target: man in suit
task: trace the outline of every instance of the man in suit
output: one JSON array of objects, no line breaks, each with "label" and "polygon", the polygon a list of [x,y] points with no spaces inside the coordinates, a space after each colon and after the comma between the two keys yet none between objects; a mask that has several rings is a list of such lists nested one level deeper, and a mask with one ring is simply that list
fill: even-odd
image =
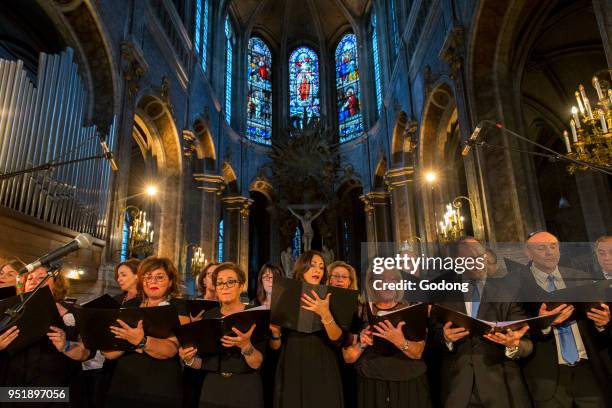
[{"label": "man in suit", "polygon": [[[524,372],[534,403],[538,408],[559,407],[605,407],[605,402],[602,390],[604,375],[604,370],[599,358],[595,337],[605,331],[605,327],[599,326],[602,321],[590,317],[586,318],[583,313],[578,313],[572,304],[562,304],[549,311],[545,303],[532,303],[524,305],[531,315],[543,315],[559,314],[550,328],[537,332],[530,333],[534,346],[534,352],[525,360]],[[522,293],[549,292],[591,282],[589,275],[579,270],[559,266],[560,252],[558,238],[544,230],[529,234],[525,247],[525,252],[531,263],[521,271]]]},{"label": "man in suit", "polygon": [[[442,406],[454,408],[479,407],[529,407],[531,403],[516,360],[527,356],[532,350],[531,340],[523,336],[529,327],[525,326],[521,330],[482,336],[471,335],[464,327],[453,327],[452,322],[434,322],[434,338],[443,350],[441,368]],[[443,278],[469,284],[469,290],[453,301],[446,301],[441,305],[482,320],[493,321],[521,320],[526,317],[522,309],[518,303],[508,301],[509,295],[505,278],[497,278],[488,275],[487,262],[480,268],[474,262],[474,267],[467,268],[462,274],[452,272]],[[457,244],[457,258],[469,259],[486,258],[485,250],[479,242],[472,237],[462,237]]]},{"label": "man in suit", "polygon": [[[597,336],[598,343],[600,350],[599,355],[607,371],[608,377],[608,404],[612,406],[612,375],[612,324],[610,321],[610,295],[607,296],[608,304],[602,306],[604,313],[593,313],[597,311],[589,312],[588,317],[595,322],[596,325],[608,328]],[[598,268],[598,272],[595,276],[595,279],[600,280],[604,279],[612,282],[612,236],[606,235],[596,240],[594,246],[595,256],[597,260]]]}]

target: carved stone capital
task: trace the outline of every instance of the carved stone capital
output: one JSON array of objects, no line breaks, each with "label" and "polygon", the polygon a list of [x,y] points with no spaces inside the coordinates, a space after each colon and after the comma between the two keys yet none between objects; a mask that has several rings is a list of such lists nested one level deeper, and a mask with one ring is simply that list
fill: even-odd
[{"label": "carved stone capital", "polygon": [[403,168],[392,169],[386,172],[384,178],[386,184],[391,192],[396,189],[408,184],[414,181],[414,176],[415,170],[413,166],[401,167]]},{"label": "carved stone capital", "polygon": [[390,193],[385,191],[381,192],[375,191],[360,196],[360,200],[364,202],[366,214],[371,215],[375,208],[381,206],[389,206],[389,201]]},{"label": "carved stone capital", "polygon": [[249,209],[251,205],[254,201],[250,198],[239,196],[232,196],[228,197],[221,198],[222,203],[228,211],[239,211],[242,218],[248,217],[249,213]]},{"label": "carved stone capital", "polygon": [[121,56],[123,76],[126,82],[127,88],[130,96],[135,95],[138,91],[140,86],[139,84],[141,77],[148,71],[149,66],[145,59],[142,50],[131,38],[121,43]]},{"label": "carved stone capital", "polygon": [[206,192],[211,192],[220,195],[225,188],[224,180],[222,176],[214,174],[200,173],[193,173],[193,181],[197,182],[202,184],[196,188],[202,190]]}]

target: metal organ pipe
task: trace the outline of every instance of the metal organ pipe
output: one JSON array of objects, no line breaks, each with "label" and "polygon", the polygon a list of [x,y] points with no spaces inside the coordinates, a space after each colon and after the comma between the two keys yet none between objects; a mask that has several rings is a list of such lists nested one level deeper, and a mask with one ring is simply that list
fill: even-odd
[{"label": "metal organ pipe", "polygon": [[[78,67],[73,61],[73,51],[68,49],[58,55],[40,54],[37,78],[37,87],[33,85],[23,67],[23,61],[0,60],[0,173],[12,172],[47,163],[72,160],[101,154],[96,126],[84,126],[88,96],[78,73]],[[0,205],[52,224],[104,238],[106,234],[109,206],[110,164],[105,160],[91,160],[71,164],[45,172],[29,173],[0,181]],[[114,117],[106,139],[111,151],[114,147],[117,127]]]}]

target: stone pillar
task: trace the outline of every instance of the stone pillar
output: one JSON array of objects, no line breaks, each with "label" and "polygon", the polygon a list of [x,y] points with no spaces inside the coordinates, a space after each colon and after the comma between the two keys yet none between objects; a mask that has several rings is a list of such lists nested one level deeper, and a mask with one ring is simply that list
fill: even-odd
[{"label": "stone pillar", "polygon": [[253,201],[252,199],[240,196],[229,196],[221,199],[223,204],[224,238],[223,248],[224,254],[224,261],[229,261],[237,264],[248,274],[249,236],[249,208]]},{"label": "stone pillar", "polygon": [[576,172],[576,183],[583,213],[588,240],[592,242],[601,236],[608,234],[612,229],[612,198],[610,192],[607,176],[590,171],[591,172]]},{"label": "stone pillar", "polygon": [[413,242],[417,237],[417,230],[415,210],[414,183],[414,167],[409,166],[390,170],[385,175],[385,181],[390,192],[391,211],[393,224],[393,235],[397,243],[401,243],[405,241]]},{"label": "stone pillar", "polygon": [[204,252],[206,258],[209,262],[217,260],[217,247],[218,225],[220,218],[220,204],[221,194],[225,186],[223,177],[215,174],[198,173],[194,173],[193,178],[196,183],[199,183],[197,189],[202,191],[202,203],[200,219],[200,246]]},{"label": "stone pillar", "polygon": [[612,67],[612,0],[593,0],[593,8],[597,21],[606,57],[608,65],[608,67]]},{"label": "stone pillar", "polygon": [[363,195],[359,198],[365,203],[367,237],[368,243],[368,258],[380,252],[378,243],[393,242],[393,235],[392,220],[390,208],[390,193],[383,191],[374,191]]}]

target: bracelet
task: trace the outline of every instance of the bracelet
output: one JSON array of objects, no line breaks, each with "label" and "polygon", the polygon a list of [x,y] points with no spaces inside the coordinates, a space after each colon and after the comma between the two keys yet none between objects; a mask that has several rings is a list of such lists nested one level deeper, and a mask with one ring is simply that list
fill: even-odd
[{"label": "bracelet", "polygon": [[329,321],[323,321],[321,318],[321,323],[326,326],[327,325],[328,325],[334,322],[334,320],[333,316],[332,316]]},{"label": "bracelet", "polygon": [[69,351],[71,347],[71,341],[69,340],[67,340],[63,351],[65,353]]},{"label": "bracelet", "polygon": [[146,334],[145,334],[142,339],[136,347],[139,349],[144,350],[148,338]]},{"label": "bracelet", "polygon": [[401,351],[403,352],[407,352],[409,348],[409,340],[406,339],[403,344],[400,348]]},{"label": "bracelet", "polygon": [[270,338],[272,340],[280,340],[281,338],[280,334],[279,336],[277,336],[271,335]]},{"label": "bracelet", "polygon": [[246,357],[247,357],[253,354],[255,350],[256,349],[252,346],[254,345],[250,345],[250,347],[246,350],[241,350],[241,354]]},{"label": "bracelet", "polygon": [[186,366],[190,367],[194,364],[196,357],[195,355],[193,358],[192,356],[192,359],[188,362],[184,360],[183,361]]}]

